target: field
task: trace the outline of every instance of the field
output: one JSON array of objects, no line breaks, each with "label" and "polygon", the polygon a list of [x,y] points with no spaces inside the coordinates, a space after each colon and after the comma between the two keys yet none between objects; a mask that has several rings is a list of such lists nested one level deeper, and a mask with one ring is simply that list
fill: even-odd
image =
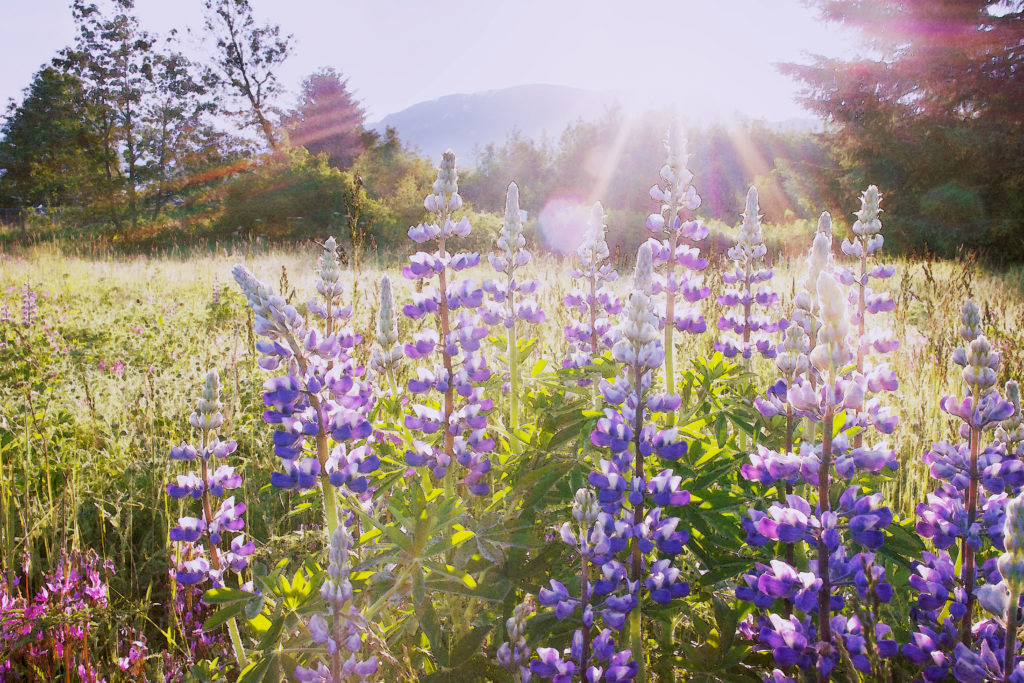
[{"label": "field", "polygon": [[[260,675],[292,677],[299,662],[313,667],[306,621],[316,590],[285,609],[280,594],[255,603],[215,590],[201,606],[173,578],[178,551],[168,535],[193,501],[169,497],[166,485],[186,470],[168,455],[171,448],[197,435],[188,423],[208,370],[218,370],[224,423],[217,431],[239,443],[231,459],[243,483],[233,494],[246,505],[245,532],[257,549],[238,581],[252,580],[253,572],[272,575],[296,594],[298,575],[318,585],[328,562],[320,488],[295,493],[270,485],[270,473],[281,469],[273,448],[274,426],[263,421],[263,384],[272,374],[259,369],[253,317],[230,272],[240,262],[296,306],[316,296],[314,271],[323,249],[313,243],[285,249],[248,246],[164,256],[73,256],[47,245],[0,256],[0,468],[2,561],[8,595],[34,595],[66,553],[94,551],[106,563],[96,571],[109,590],[105,599],[46,617],[52,633],[66,633],[66,659],[27,656],[14,637],[0,642],[27,680],[51,680],[87,661],[111,681],[132,675],[179,680],[238,676],[223,617],[209,625],[210,636],[195,624],[225,608],[251,655],[262,650]],[[450,475],[432,486],[427,468],[405,468],[394,448],[381,450],[383,463],[372,479],[380,494],[361,497],[367,512],[391,509],[380,529],[354,516],[353,602],[377,617],[363,643],[375,639],[380,670],[406,681],[430,674],[450,681],[512,677],[494,661],[513,608],[570,565],[556,530],[569,516],[573,493],[602,456],[586,435],[598,413],[588,412],[591,389],[576,386],[559,373],[570,311],[562,302],[572,287],[566,259],[537,254],[525,271],[542,282],[535,299],[548,318],[521,342],[521,438],[510,437],[509,417],[491,417],[500,441],[491,463],[491,498],[470,496]],[[753,680],[772,667],[755,645],[723,632],[751,611],[732,595],[738,578],[760,556],[742,545],[737,519],[760,494],[738,475],[754,440],[778,445],[778,422],[755,421],[751,403],[777,376],[773,362],[757,357],[737,365],[714,354],[724,258],[709,265],[705,277],[713,295],[702,303],[709,330],[705,335],[677,335],[676,370],[695,391],[684,395],[696,409],[715,404],[722,423],[696,414],[683,430],[688,439],[705,445],[704,456],[679,470],[689,482],[704,467],[720,472],[706,489],[691,489],[691,506],[732,529],[713,529],[684,516],[697,547],[719,547],[711,567],[699,550],[683,557],[683,572],[713,572],[714,580],[691,576],[690,608],[670,613],[653,604],[643,636],[648,674],[708,680]],[[960,370],[951,364],[963,301],[972,297],[982,310],[983,329],[1003,356],[998,383],[1020,376],[1024,361],[1024,271],[990,272],[967,258],[954,262],[894,260],[896,275],[885,283],[897,305],[887,319],[901,345],[888,358],[901,383],[894,399],[901,424],[887,439],[897,456],[897,470],[869,478],[891,507],[903,536],[914,530],[916,505],[936,486],[921,455],[937,440],[959,441],[953,418],[937,409],[940,396],[963,394]],[[351,352],[359,366],[367,364],[376,334],[381,275],[392,274],[400,344],[433,323],[402,318],[416,284],[397,276],[399,256],[369,254],[354,271],[342,268],[343,301],[353,306],[352,326],[362,340]],[[379,496],[417,498],[412,490],[443,506],[420,509],[436,523],[427,534],[438,558],[418,561],[390,533],[415,534]],[[908,637],[905,549],[895,548],[885,561],[899,596],[882,612],[904,643]],[[803,257],[775,262],[776,318],[790,310],[804,270]],[[528,633],[532,648],[565,643],[569,631],[537,616]],[[405,406],[381,398],[373,424],[405,438],[390,412]],[[508,358],[507,338],[493,335],[481,345],[487,357]],[[479,586],[495,577],[489,565],[503,568],[506,592],[489,596]],[[494,416],[509,414],[508,399],[492,379],[484,394],[495,399]],[[628,297],[632,263],[622,263],[613,291]],[[277,654],[262,644],[272,621],[285,648]],[[710,396],[699,387],[709,376],[704,357],[720,372]],[[394,377],[401,388],[417,376],[406,359]],[[479,280],[496,277],[486,260],[464,274]],[[555,415],[575,426],[570,435],[549,423]],[[882,665],[888,677],[908,666],[894,659]],[[469,553],[466,537],[490,540]],[[339,497],[342,508],[360,498],[350,493]],[[515,520],[499,533],[498,514]],[[428,585],[408,578],[416,565]],[[71,635],[71,625],[87,625],[84,636]],[[758,424],[751,434],[736,426]]]}]

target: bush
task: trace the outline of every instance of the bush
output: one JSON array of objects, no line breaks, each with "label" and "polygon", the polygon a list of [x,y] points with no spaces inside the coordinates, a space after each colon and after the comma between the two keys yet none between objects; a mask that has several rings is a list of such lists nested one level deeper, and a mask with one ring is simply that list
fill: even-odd
[{"label": "bush", "polygon": [[361,204],[360,220],[363,225],[371,225],[381,212],[377,203],[367,198],[361,189],[357,190],[353,175],[330,166],[325,155],[312,156],[305,149],[296,149],[272,158],[231,180],[226,187],[222,215],[218,222],[218,232],[222,235],[240,233],[275,238],[302,238],[317,237],[323,234],[347,234],[348,219],[357,201]]}]

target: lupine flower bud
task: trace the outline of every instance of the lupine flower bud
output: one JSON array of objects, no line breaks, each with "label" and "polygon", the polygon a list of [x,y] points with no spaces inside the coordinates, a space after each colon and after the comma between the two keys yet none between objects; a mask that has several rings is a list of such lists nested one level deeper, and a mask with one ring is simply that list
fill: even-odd
[{"label": "lupine flower bud", "polygon": [[595,522],[600,511],[595,493],[590,488],[579,488],[575,494],[572,512],[574,519],[587,529]]},{"label": "lupine flower bud", "polygon": [[324,298],[331,300],[341,294],[341,287],[340,283],[341,269],[337,251],[337,243],[334,237],[330,236],[323,245],[324,250],[318,261],[318,265],[315,271],[317,276],[316,289]]},{"label": "lupine flower bud", "polygon": [[1011,452],[1015,451],[1021,442],[1024,442],[1024,416],[1021,412],[1021,400],[1019,384],[1014,380],[1010,380],[1005,384],[1004,398],[1013,406],[1014,414],[1002,422],[995,432],[995,438],[1007,445],[1007,450]]},{"label": "lupine flower bud", "polygon": [[996,370],[1000,361],[1000,355],[994,351],[985,336],[981,335],[970,342],[966,354],[966,364],[962,373],[965,382],[975,394],[979,394],[994,386],[997,380]]},{"label": "lupine flower bud", "polygon": [[817,291],[820,308],[820,325],[816,337],[817,344],[810,354],[810,361],[820,372],[829,373],[834,379],[838,369],[847,363],[852,357],[847,338],[850,326],[847,311],[846,299],[839,284],[831,274],[822,271],[818,276]]},{"label": "lupine flower bud", "polygon": [[332,612],[339,611],[345,603],[352,599],[352,587],[349,577],[350,571],[348,550],[351,543],[346,527],[343,523],[339,523],[331,537],[328,558],[327,579],[321,587],[321,596],[330,605]]},{"label": "lupine flower bud", "polygon": [[216,370],[210,370],[207,375],[201,396],[197,399],[196,408],[189,418],[189,422],[194,428],[206,431],[217,429],[223,424],[223,416],[220,410],[222,405],[219,399],[219,377]]},{"label": "lupine flower bud", "polygon": [[960,318],[961,323],[960,334],[967,342],[971,342],[982,334],[982,328],[980,311],[978,307],[972,300],[968,300],[963,305],[961,309]]},{"label": "lupine flower bud", "polygon": [[398,343],[398,332],[395,319],[391,279],[385,274],[381,280],[376,340],[376,344],[371,353],[370,365],[378,374],[384,374],[393,369],[402,355],[402,350]]},{"label": "lupine flower bud", "polygon": [[634,290],[641,291],[645,293],[650,293],[652,274],[652,249],[648,243],[643,243],[638,250],[634,276]]}]

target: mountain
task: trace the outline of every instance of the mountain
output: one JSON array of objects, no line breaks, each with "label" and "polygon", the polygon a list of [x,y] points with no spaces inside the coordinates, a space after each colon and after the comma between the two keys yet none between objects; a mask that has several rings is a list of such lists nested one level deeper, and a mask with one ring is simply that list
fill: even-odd
[{"label": "mountain", "polygon": [[558,85],[533,84],[467,94],[454,94],[413,105],[399,112],[388,115],[370,127],[381,133],[389,126],[395,128],[400,138],[410,143],[422,153],[435,160],[448,148],[455,150],[464,165],[472,161],[475,149],[491,143],[501,144],[514,129],[527,137],[538,139],[545,134],[557,140],[567,125],[578,119],[592,120],[601,116],[608,107],[616,105],[619,99],[611,92],[599,92]]}]

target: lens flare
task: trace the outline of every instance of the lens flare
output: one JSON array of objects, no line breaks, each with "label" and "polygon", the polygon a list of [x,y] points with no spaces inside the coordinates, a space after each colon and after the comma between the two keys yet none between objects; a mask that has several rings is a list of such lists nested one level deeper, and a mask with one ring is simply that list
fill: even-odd
[{"label": "lens flare", "polygon": [[538,215],[538,230],[546,246],[550,249],[562,254],[570,253],[579,245],[586,227],[589,214],[589,204],[586,197],[581,192],[566,190],[559,190],[552,195]]}]

